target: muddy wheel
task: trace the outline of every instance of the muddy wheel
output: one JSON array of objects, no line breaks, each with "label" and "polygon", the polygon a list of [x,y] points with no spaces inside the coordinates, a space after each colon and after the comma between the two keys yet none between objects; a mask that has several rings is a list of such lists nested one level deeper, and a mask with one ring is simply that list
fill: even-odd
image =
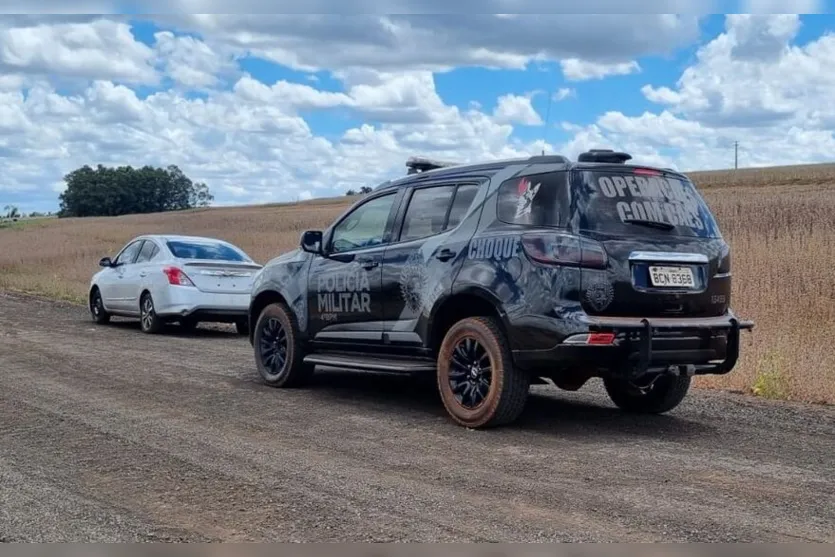
[{"label": "muddy wheel", "polygon": [[691,384],[691,378],[686,376],[661,375],[648,387],[638,387],[623,379],[605,378],[604,383],[605,388],[612,402],[622,410],[635,413],[652,414],[660,414],[670,411],[679,405],[685,397]]},{"label": "muddy wheel", "polygon": [[302,386],[310,380],[315,367],[304,363],[303,359],[305,355],[299,339],[299,328],[294,314],[282,303],[274,303],[267,306],[261,313],[255,326],[253,343],[257,368],[261,376],[269,386],[288,388]]},{"label": "muddy wheel", "polygon": [[104,307],[102,298],[99,288],[95,287],[92,292],[90,298],[90,309],[92,320],[98,324],[105,324],[109,322],[111,317]]},{"label": "muddy wheel", "polygon": [[508,424],[516,420],[523,410],[529,393],[530,379],[528,374],[514,367],[507,341],[496,318],[474,317],[459,321],[447,333],[439,350],[437,375],[438,387],[445,408],[454,421],[463,426],[471,428],[489,428]]},{"label": "muddy wheel", "polygon": [[149,334],[157,334],[161,332],[164,324],[155,311],[154,303],[151,294],[146,292],[140,297],[140,325],[142,332]]}]

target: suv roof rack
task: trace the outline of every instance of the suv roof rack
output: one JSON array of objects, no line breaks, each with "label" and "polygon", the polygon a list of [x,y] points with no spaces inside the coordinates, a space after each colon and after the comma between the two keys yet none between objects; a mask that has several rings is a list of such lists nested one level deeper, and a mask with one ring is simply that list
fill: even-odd
[{"label": "suv roof rack", "polygon": [[444,168],[455,166],[458,166],[460,163],[445,161],[441,161],[433,159],[421,157],[411,157],[406,161],[407,173],[408,175]]},{"label": "suv roof rack", "polygon": [[579,155],[578,162],[589,162],[610,163],[623,164],[633,157],[627,153],[621,152],[616,152],[610,149],[590,149],[590,150]]}]

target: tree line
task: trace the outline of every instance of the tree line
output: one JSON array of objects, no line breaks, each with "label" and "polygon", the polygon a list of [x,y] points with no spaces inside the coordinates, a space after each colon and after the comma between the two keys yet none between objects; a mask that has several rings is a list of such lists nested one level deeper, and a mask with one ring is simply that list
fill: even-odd
[{"label": "tree line", "polygon": [[107,167],[99,164],[96,168],[86,165],[64,176],[66,188],[59,196],[60,206],[58,217],[118,216],[123,215],[174,211],[208,206],[214,198],[205,183],[192,181],[175,164],[162,168],[147,166],[135,169],[131,166]]}]

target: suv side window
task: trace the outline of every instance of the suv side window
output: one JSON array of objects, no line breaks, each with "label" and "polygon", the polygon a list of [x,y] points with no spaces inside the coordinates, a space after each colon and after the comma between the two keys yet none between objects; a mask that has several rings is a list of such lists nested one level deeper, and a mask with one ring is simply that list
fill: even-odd
[{"label": "suv side window", "polygon": [[131,243],[120,253],[115,262],[118,266],[119,265],[131,264],[135,258],[139,251],[143,242],[142,240]]},{"label": "suv side window", "polygon": [[159,249],[156,244],[150,241],[146,240],[141,249],[135,263],[142,263],[151,261],[156,254],[158,253]]},{"label": "suv side window", "polygon": [[447,185],[418,189],[413,192],[406,212],[400,237],[400,241],[407,241],[432,236],[444,230],[448,211],[455,191],[455,185]]},{"label": "suv side window", "polygon": [[567,173],[563,171],[514,178],[503,183],[499,188],[497,214],[499,220],[509,224],[515,224],[560,227],[561,204],[559,200],[563,198],[560,194],[567,186]]},{"label": "suv side window", "polygon": [[448,221],[444,230],[456,227],[468,212],[478,192],[479,185],[474,184],[465,184],[459,186],[456,191],[453,203],[449,213]]},{"label": "suv side window", "polygon": [[333,231],[330,251],[336,253],[356,250],[380,245],[383,243],[392,205],[396,197],[395,193],[391,193],[369,201],[358,207],[336,226]]}]

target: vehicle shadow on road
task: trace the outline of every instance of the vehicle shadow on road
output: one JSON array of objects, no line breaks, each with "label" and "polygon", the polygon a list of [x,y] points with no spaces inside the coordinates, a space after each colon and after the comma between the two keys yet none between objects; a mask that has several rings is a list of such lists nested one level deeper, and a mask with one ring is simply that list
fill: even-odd
[{"label": "vehicle shadow on road", "polygon": [[[153,336],[161,337],[190,338],[198,339],[203,338],[218,338],[229,339],[234,338],[245,339],[247,338],[238,334],[233,327],[227,329],[218,327],[201,325],[195,329],[189,330],[182,328],[176,323],[171,323],[166,325],[161,333]],[[117,329],[133,331],[141,335],[140,324],[138,320],[129,320],[117,321],[113,320],[107,326]]]},{"label": "vehicle shadow on road", "polygon": [[[568,437],[608,436],[652,438],[658,440],[676,441],[711,435],[715,430],[713,426],[684,418],[674,412],[658,416],[635,415],[621,411],[609,402],[598,386],[591,383],[578,393],[570,393],[551,386],[537,386],[533,388],[524,412],[508,429]],[[325,369],[318,369],[310,388],[319,397],[333,398],[332,404],[347,403],[364,405],[371,409],[390,411],[407,419],[425,417],[445,417],[446,413],[432,378],[418,378],[405,375],[383,374]]]}]

